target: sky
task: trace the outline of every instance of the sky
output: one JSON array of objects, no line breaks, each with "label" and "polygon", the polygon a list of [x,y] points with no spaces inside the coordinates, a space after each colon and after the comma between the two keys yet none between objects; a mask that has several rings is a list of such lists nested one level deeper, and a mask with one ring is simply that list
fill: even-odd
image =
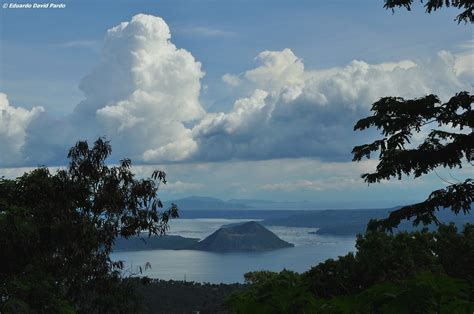
[{"label": "sky", "polygon": [[375,131],[353,132],[353,126],[357,120],[369,115],[371,104],[383,96],[420,97],[434,92],[444,101],[462,89],[472,92],[474,70],[472,26],[455,23],[456,10],[450,8],[426,15],[421,5],[414,5],[412,12],[384,10],[382,1],[192,1],[59,1],[66,7],[61,9],[9,9],[10,4],[24,4],[28,1],[3,2],[0,17],[0,175],[12,178],[39,165],[58,167],[65,166],[67,149],[80,139],[93,140],[100,136],[110,138],[113,150],[111,164],[125,157],[132,158],[138,175],[147,176],[156,168],[166,170],[169,181],[160,194],[166,199],[197,195],[218,197],[223,199],[242,198],[278,200],[309,200],[336,208],[394,206],[422,200],[433,190],[445,186],[444,178],[466,178],[471,169],[445,170],[420,178],[388,181],[368,186],[360,178],[361,173],[373,171],[377,163],[374,159],[353,164],[351,153],[352,147],[375,140],[379,135]]}]

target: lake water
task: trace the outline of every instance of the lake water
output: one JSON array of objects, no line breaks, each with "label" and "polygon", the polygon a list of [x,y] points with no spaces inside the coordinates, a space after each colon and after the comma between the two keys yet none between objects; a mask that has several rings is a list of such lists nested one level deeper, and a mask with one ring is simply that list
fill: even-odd
[{"label": "lake water", "polygon": [[[136,273],[139,266],[144,266],[147,262],[151,264],[151,269],[145,270],[142,274],[152,278],[194,281],[198,282],[223,283],[243,282],[243,274],[250,271],[263,270],[280,271],[284,268],[302,273],[322,261],[343,255],[355,250],[355,237],[338,237],[309,234],[315,228],[306,228],[270,226],[269,229],[285,241],[295,244],[295,247],[263,252],[249,252],[219,253],[189,250],[154,250],[112,253],[113,260],[123,260],[128,272]],[[246,219],[178,219],[171,222],[168,234],[203,239],[218,229],[223,225],[233,223],[250,221]]]}]

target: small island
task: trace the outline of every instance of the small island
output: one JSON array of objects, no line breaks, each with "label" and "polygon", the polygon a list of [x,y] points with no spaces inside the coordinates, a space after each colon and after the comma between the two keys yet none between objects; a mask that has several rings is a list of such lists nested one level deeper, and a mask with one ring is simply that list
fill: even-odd
[{"label": "small island", "polygon": [[218,252],[251,251],[262,251],[271,250],[289,247],[293,247],[294,245],[281,239],[272,232],[264,227],[260,224],[254,221],[223,226],[205,239],[197,243],[194,249],[198,250]]},{"label": "small island", "polygon": [[218,252],[258,251],[264,251],[290,247],[295,246],[283,240],[260,224],[254,221],[225,225],[201,241],[199,239],[168,235],[164,236],[157,236],[148,238],[134,237],[126,239],[121,238],[115,243],[114,251],[128,251],[151,250],[161,249],[176,250],[196,250]]}]

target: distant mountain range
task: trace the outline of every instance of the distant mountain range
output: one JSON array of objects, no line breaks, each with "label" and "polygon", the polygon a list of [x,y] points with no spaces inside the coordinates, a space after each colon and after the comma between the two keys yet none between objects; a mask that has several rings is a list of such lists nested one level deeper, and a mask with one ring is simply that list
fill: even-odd
[{"label": "distant mountain range", "polygon": [[[269,225],[293,227],[309,227],[318,229],[314,233],[322,235],[349,236],[353,236],[359,233],[364,233],[370,219],[380,219],[388,217],[390,212],[399,208],[399,206],[394,208],[386,209],[334,210],[326,210],[299,212],[283,217],[272,217],[266,218],[263,222],[264,225]],[[439,210],[436,215],[440,222],[445,223],[453,223],[459,228],[468,223],[474,223],[474,217],[472,213],[468,215],[460,214],[456,215],[449,209]],[[420,229],[424,226],[413,227],[412,221],[401,221],[399,226],[393,231],[408,231],[416,229]],[[437,227],[433,224],[428,226],[429,230]]]},{"label": "distant mountain range", "polygon": [[[321,209],[321,204],[309,201],[293,202],[283,202],[248,199],[233,199],[226,201],[215,198],[193,196],[164,203],[168,205],[173,202],[178,205],[180,217],[189,219],[198,218],[254,219],[263,219],[262,225],[268,225],[294,227],[305,227],[316,228],[314,233],[341,236],[353,236],[366,230],[367,223],[371,219],[379,219],[387,217],[390,212],[400,207],[372,209],[351,207],[353,209]],[[444,223],[453,222],[459,227],[466,223],[474,223],[474,213],[467,215],[461,214],[455,215],[450,209],[438,211],[437,216]],[[414,230],[410,222],[405,221],[400,224],[398,230]],[[429,226],[433,229],[436,226]]]},{"label": "distant mountain range", "polygon": [[167,205],[173,203],[177,204],[179,209],[184,211],[193,210],[243,210],[247,209],[252,210],[310,210],[333,209],[345,209],[362,208],[359,203],[349,202],[344,203],[340,202],[341,206],[336,208],[333,202],[292,201],[276,201],[252,199],[236,199],[224,200],[211,197],[191,196],[185,198],[170,200],[163,202]]},{"label": "distant mountain range", "polygon": [[251,208],[251,207],[243,203],[234,202],[230,201],[225,201],[220,199],[209,197],[192,196],[185,198],[167,201],[164,203],[168,205],[172,203],[178,204],[177,205],[180,210],[230,210],[247,209]]}]

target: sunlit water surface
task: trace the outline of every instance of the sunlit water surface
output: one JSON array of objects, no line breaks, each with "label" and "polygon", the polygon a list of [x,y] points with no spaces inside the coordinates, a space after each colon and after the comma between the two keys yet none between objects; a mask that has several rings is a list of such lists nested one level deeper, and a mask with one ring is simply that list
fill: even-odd
[{"label": "sunlit water surface", "polygon": [[[152,267],[142,274],[152,278],[194,281],[201,282],[222,283],[243,282],[243,274],[250,271],[261,270],[281,271],[283,268],[299,272],[303,272],[320,262],[330,258],[335,258],[355,250],[355,237],[338,237],[309,234],[314,228],[270,226],[269,229],[285,241],[295,244],[295,247],[263,252],[248,252],[218,253],[190,250],[155,250],[112,253],[113,260],[121,260],[125,262],[126,273],[136,273],[139,266],[143,266],[148,262]],[[171,227],[168,234],[203,239],[225,224],[249,221],[245,219],[178,219],[171,222]]]}]

